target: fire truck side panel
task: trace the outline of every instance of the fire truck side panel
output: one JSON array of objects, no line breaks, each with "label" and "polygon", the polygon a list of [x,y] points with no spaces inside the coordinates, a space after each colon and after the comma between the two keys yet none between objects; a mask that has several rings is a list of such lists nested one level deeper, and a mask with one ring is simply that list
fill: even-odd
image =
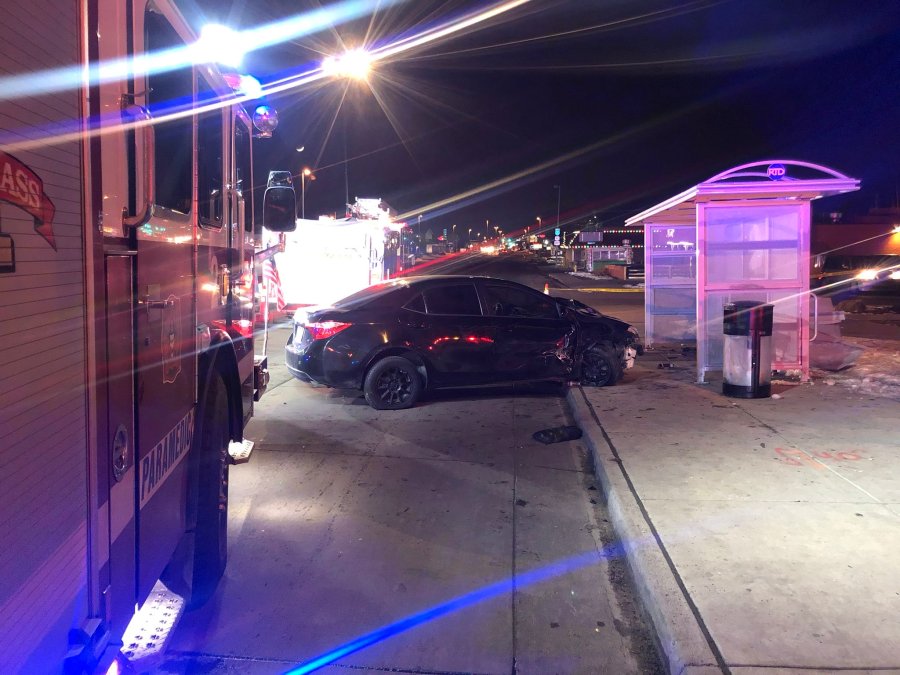
[{"label": "fire truck side panel", "polygon": [[[76,87],[65,91],[0,100],[0,127],[4,148],[0,153],[0,467],[0,543],[0,672],[42,672],[59,667],[66,653],[68,630],[89,614],[86,565],[88,534],[88,457],[86,370],[87,353],[82,208],[81,149],[77,139],[39,148],[13,145],[29,135],[28,127],[52,128],[60,132],[78,130],[81,91]],[[69,66],[79,61],[79,21],[77,3],[52,3],[45,0],[6,0],[0,28],[0,75]],[[23,82],[23,86],[40,82],[37,78]]]},{"label": "fire truck side panel", "polygon": [[236,110],[231,118],[232,144],[230,155],[232,167],[230,175],[234,176],[234,189],[232,193],[230,222],[233,276],[232,274],[232,334],[238,336],[235,343],[245,420],[252,413],[253,399],[253,384],[254,344],[250,337],[253,333],[255,313],[254,308],[253,257],[254,243],[253,220],[253,179],[250,123],[244,115],[239,115]]},{"label": "fire truck side panel", "polygon": [[[208,327],[230,344],[234,354],[241,409],[235,414],[234,427],[237,436],[245,420],[252,414],[254,373],[253,304],[254,285],[252,272],[254,244],[252,197],[251,131],[247,118],[235,110],[215,111],[198,115],[198,209],[198,283],[197,300],[198,324]],[[204,90],[227,95],[222,83],[211,73],[202,73],[198,73],[198,94],[201,99],[207,94]],[[220,180],[209,181],[215,167]]]},{"label": "fire truck side panel", "polygon": [[104,257],[105,287],[105,348],[102,360],[104,371],[98,379],[98,398],[105,402],[101,415],[100,426],[103,430],[99,447],[121,447],[120,452],[98,452],[98,490],[103,504],[101,521],[105,530],[109,555],[99,556],[98,564],[102,565],[99,586],[105,594],[104,613],[110,623],[110,630],[114,635],[123,632],[133,612],[135,599],[133,590],[136,586],[136,569],[135,466],[133,449],[135,436],[134,405],[134,301],[132,287],[135,258],[127,252],[115,252],[108,249]]},{"label": "fire truck side panel", "polygon": [[[88,563],[97,581],[92,616],[103,618],[114,635],[122,631],[134,612],[137,565],[136,555],[135,458],[137,439],[134,368],[136,303],[135,292],[136,255],[134,233],[123,226],[123,213],[133,214],[143,196],[141,180],[143,176],[134,155],[135,133],[121,131],[122,108],[133,103],[134,84],[125,78],[101,82],[91,80],[87,98],[90,118],[105,132],[88,140],[87,188],[91,191],[86,231],[91,235],[89,274],[95,274],[88,300],[93,320],[96,369],[91,375],[96,384],[96,439],[93,456],[96,466],[96,545]],[[91,62],[115,62],[126,57],[132,33],[130,3],[89,0],[85,31],[88,53]]]},{"label": "fire truck side panel", "polygon": [[[146,597],[185,531],[188,456],[193,435],[196,372],[195,341],[195,238],[193,186],[194,116],[178,114],[193,107],[194,75],[190,65],[182,68],[135,78],[135,99],[147,108],[154,119],[155,148],[150,157],[144,147],[136,147],[136,166],[153,166],[154,183],[149,217],[136,230],[137,310],[135,319],[137,434],[138,439],[136,463],[138,561],[138,599]],[[133,43],[136,54],[157,53],[185,46],[187,36],[182,36],[169,17],[135,2]]]}]

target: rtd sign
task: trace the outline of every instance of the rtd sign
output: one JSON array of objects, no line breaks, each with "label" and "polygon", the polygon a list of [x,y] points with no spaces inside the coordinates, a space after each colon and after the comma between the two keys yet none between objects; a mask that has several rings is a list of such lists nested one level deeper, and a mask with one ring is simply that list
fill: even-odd
[{"label": "rtd sign", "polygon": [[783,179],[786,175],[786,170],[783,164],[771,164],[767,169],[767,176],[772,180],[779,180]]}]

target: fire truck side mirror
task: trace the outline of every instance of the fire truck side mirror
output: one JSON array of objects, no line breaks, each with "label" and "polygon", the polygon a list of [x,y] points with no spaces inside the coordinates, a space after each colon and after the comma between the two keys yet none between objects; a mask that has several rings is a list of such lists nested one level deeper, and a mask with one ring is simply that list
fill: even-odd
[{"label": "fire truck side mirror", "polygon": [[275,185],[266,189],[264,195],[263,226],[272,232],[293,232],[296,228],[296,195],[292,187]]}]

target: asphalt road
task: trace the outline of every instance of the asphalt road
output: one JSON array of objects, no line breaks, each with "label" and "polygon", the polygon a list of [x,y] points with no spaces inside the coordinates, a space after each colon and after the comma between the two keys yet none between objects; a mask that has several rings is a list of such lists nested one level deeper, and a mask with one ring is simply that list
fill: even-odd
[{"label": "asphalt road", "polygon": [[[535,431],[572,423],[559,389],[511,388],[434,393],[410,411],[376,412],[357,393],[309,386],[292,379],[282,365],[286,323],[271,338],[272,383],[247,431],[257,444],[250,463],[232,468],[230,489],[229,564],[215,597],[204,607],[182,618],[158,672],[189,673],[278,673],[302,663],[324,665],[319,672],[486,673],[662,673],[649,632],[639,613],[583,443],[577,440],[545,445],[531,438]],[[428,271],[486,274],[514,279],[538,288],[555,281],[523,256],[475,256],[464,256]]]}]

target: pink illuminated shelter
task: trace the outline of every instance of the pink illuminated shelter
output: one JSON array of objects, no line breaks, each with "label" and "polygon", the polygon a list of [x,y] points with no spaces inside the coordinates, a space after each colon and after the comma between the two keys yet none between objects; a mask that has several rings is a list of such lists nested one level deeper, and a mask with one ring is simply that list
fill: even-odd
[{"label": "pink illuminated shelter", "polygon": [[643,225],[645,237],[645,344],[696,342],[698,381],[703,383],[707,372],[721,370],[723,354],[723,305],[731,301],[752,300],[774,304],[773,370],[795,372],[803,381],[809,378],[809,343],[816,335],[817,301],[810,293],[810,201],[859,189],[859,181],[823,166],[794,160],[768,160],[741,165],[721,173],[626,220],[626,225]]}]

